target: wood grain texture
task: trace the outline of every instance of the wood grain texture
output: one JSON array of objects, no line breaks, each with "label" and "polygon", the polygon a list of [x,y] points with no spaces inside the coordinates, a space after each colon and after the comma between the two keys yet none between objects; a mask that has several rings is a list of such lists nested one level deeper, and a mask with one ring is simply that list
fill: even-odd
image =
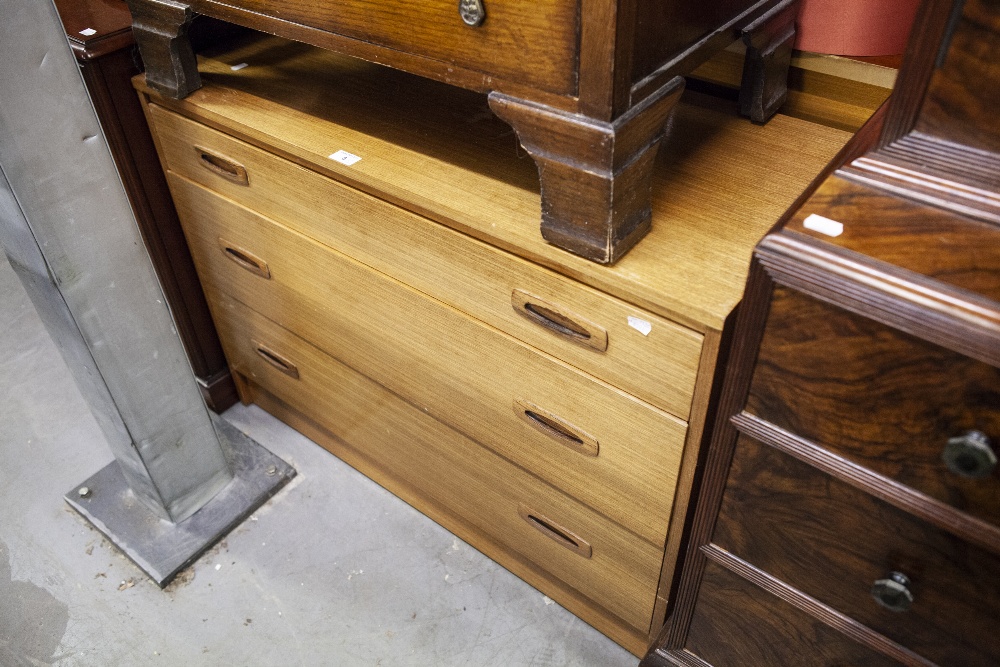
[{"label": "wood grain texture", "polygon": [[667,121],[683,91],[684,79],[676,76],[661,88],[612,122],[594,120],[493,92],[489,97],[491,110],[514,128],[524,148],[534,159],[539,169],[542,237],[549,243],[601,264],[615,263],[648,232],[651,222],[651,182],[654,163]]},{"label": "wood grain texture", "polygon": [[739,432],[767,444],[812,466],[889,504],[908,512],[926,523],[946,531],[967,542],[987,550],[1000,551],[1000,529],[994,524],[964,513],[941,501],[932,498],[891,478],[859,465],[812,442],[743,411],[730,419]]},{"label": "wood grain texture", "polygon": [[[302,25],[394,51],[411,53],[452,66],[481,72],[497,79],[515,81],[550,92],[567,95],[576,94],[577,77],[579,8],[577,0],[542,0],[538,2],[484,2],[488,18],[477,28],[466,26],[459,15],[457,2],[449,0],[428,0],[418,3],[395,0],[350,0],[334,3],[324,3],[307,0],[241,0],[228,3],[256,16],[247,22],[251,27],[267,31],[272,23],[266,17],[277,17],[282,22]],[[196,12],[213,15],[221,3],[210,0],[194,0],[191,4]]]},{"label": "wood grain texture", "polygon": [[1000,106],[1000,63],[994,55],[1000,51],[1000,10],[992,0],[966,0],[961,15],[954,27],[946,53],[931,77],[920,115],[914,127],[914,131],[932,136],[946,142],[967,146],[973,150],[1000,154],[1000,129],[996,122],[996,111]]},{"label": "wood grain texture", "polygon": [[[132,46],[134,42],[131,31],[132,18],[127,6],[118,0],[58,0],[55,4],[71,46],[78,59],[83,61],[101,57]],[[90,34],[83,34],[89,31],[95,31]]]},{"label": "wood grain texture", "polygon": [[[346,254],[608,382],[685,420],[689,416],[702,338],[700,334],[459,233],[371,197],[155,106],[149,112],[162,138],[161,152],[169,169]],[[565,312],[606,332],[606,350],[591,349],[525,316],[511,301],[516,290],[536,296],[557,312]],[[250,170],[251,184],[247,189],[215,174],[201,165],[192,145],[202,145],[240,162]],[[629,316],[650,323],[651,329],[645,336],[629,325]]]},{"label": "wood grain texture", "polygon": [[701,546],[702,551],[710,562],[722,566],[770,594],[793,606],[810,617],[819,621],[849,638],[909,667],[935,667],[935,664],[925,659],[908,649],[879,634],[850,617],[792,587],[787,583],[754,566],[729,552],[713,544]]},{"label": "wood grain texture", "polygon": [[175,98],[183,97],[202,86],[193,48],[187,33],[195,16],[188,5],[177,0],[129,0],[129,8],[133,18],[133,36],[142,56],[146,70],[146,78],[151,88],[165,95]]},{"label": "wood grain texture", "polygon": [[706,566],[701,590],[691,625],[687,650],[714,667],[738,667],[748,665],[794,665],[803,667],[839,665],[891,666],[899,663],[848,639],[825,624],[761,590],[749,582],[713,562]]},{"label": "wood grain texture", "polygon": [[[277,153],[402,206],[695,329],[720,328],[740,297],[752,246],[850,137],[847,133],[779,115],[761,128],[734,117],[733,107],[693,96],[676,110],[671,133],[660,150],[653,182],[653,217],[651,233],[613,268],[602,268],[548,245],[536,235],[540,203],[535,165],[519,149],[510,129],[490,115],[483,97],[271,37],[202,62],[206,86],[179,102],[159,98],[159,102]],[[364,158],[351,168],[333,162],[326,157],[341,148]],[[251,66],[234,73],[229,67],[243,61]]]},{"label": "wood grain texture", "polygon": [[[882,190],[875,190],[852,179],[856,172],[850,171],[829,179],[791,219],[786,229],[820,240],[829,245],[854,251],[884,262],[933,279],[938,282],[980,295],[992,301],[1000,301],[1000,243],[996,242],[997,226],[941,208],[929,208],[923,203]],[[843,235],[831,237],[803,228],[803,220],[814,212],[845,223]]]},{"label": "wood grain texture", "polygon": [[797,0],[784,0],[742,30],[742,40],[746,48],[739,102],[741,114],[758,123],[763,123],[770,119],[786,101],[788,89],[788,77],[796,29],[795,22],[799,7]]},{"label": "wood grain texture", "polygon": [[[202,281],[234,297],[419,406],[428,412],[630,529],[662,550],[687,424],[586,375],[388,277],[171,174],[170,182]],[[526,399],[598,439],[602,451],[598,457],[584,456],[525,423],[511,409],[513,399]],[[271,280],[264,280],[226,258],[215,241],[220,236],[264,258],[270,267]]]},{"label": "wood grain texture", "polygon": [[[858,131],[890,95],[897,70],[880,66],[864,64],[835,56],[793,52],[788,75],[788,96],[779,113],[852,132]],[[689,89],[697,89],[703,83],[730,91],[730,98],[737,94],[731,89],[739,89],[742,79],[745,59],[742,53],[728,49],[718,53],[692,73],[689,82]]]},{"label": "wood grain texture", "polygon": [[[367,459],[366,471],[378,470],[377,479],[388,479],[410,488],[400,495],[424,513],[447,514],[458,520],[457,534],[505,565],[513,558],[529,564],[547,580],[554,578],[581,594],[598,614],[612,614],[631,628],[644,628],[651,611],[659,567],[659,550],[642,542],[616,524],[596,514],[431,417],[423,411],[234,300],[210,291],[211,301],[232,366],[251,381],[300,411]],[[521,504],[579,536],[593,547],[588,559],[560,545],[521,518]],[[257,356],[255,341],[262,341],[295,363],[301,375],[295,380]]]},{"label": "wood grain texture", "polygon": [[975,429],[1000,440],[1000,370],[779,286],[775,291],[746,408],[750,413],[823,446],[848,459],[980,518],[1000,525],[1000,471],[984,479],[972,479],[949,472],[941,456],[949,439]]},{"label": "wood grain texture", "polygon": [[997,84],[1000,80],[1000,68],[994,55],[1000,45],[1000,7],[988,0],[953,1],[937,0],[924,3],[918,15],[901,77],[903,90],[894,103],[879,149],[855,166],[877,186],[905,192],[928,203],[1000,223],[1000,199],[997,195],[996,173],[1000,168],[1000,134],[994,121],[995,111],[1000,101]]},{"label": "wood grain texture", "polygon": [[[864,492],[834,480],[805,464],[745,437],[740,439],[712,543],[940,665],[994,665],[1000,655],[1000,639],[992,629],[1000,609],[1000,560],[994,554],[972,547],[944,531],[936,530],[900,510],[880,502]],[[872,584],[895,570],[910,576],[915,602],[907,612],[892,612],[878,605],[871,597]]]},{"label": "wood grain texture", "polygon": [[[489,2],[486,18],[473,27],[463,24],[453,0],[430,0],[417,4],[403,0],[347,0],[333,4],[309,0],[187,0],[131,0],[137,39],[148,65],[152,87],[178,100],[201,86],[197,71],[191,71],[191,47],[182,37],[191,11],[230,21],[491,94],[495,111],[513,122],[527,151],[536,159],[541,175],[541,224],[544,238],[553,245],[601,264],[614,262],[632,248],[648,229],[650,216],[648,192],[657,140],[680,89],[681,77],[727,43],[726,37],[753,22],[758,12],[780,4],[777,0],[728,0],[721,9],[718,2],[684,14],[694,25],[654,22],[654,42],[674,47],[653,59],[658,64],[654,82],[644,81],[639,92],[632,86],[633,36],[637,19],[636,0],[544,0],[532,2]],[[754,90],[748,98],[759,99],[766,80],[769,95],[788,75],[787,43],[776,58],[768,58],[768,67],[755,67],[746,84]],[[614,146],[617,156],[598,164],[592,159],[593,147],[601,144]],[[618,143],[631,145],[632,126],[641,137],[642,150],[617,150]],[[579,89],[581,63],[599,70],[584,77],[585,93]],[[593,129],[599,125],[604,136],[595,145]],[[671,43],[669,36],[681,31],[680,46]],[[595,29],[594,22],[611,19],[612,25]],[[600,44],[582,44],[581,38],[602,40]],[[546,110],[539,128],[537,106]],[[551,138],[561,145],[559,152],[552,152]],[[549,104],[551,96],[563,96],[561,103]],[[755,108],[754,115],[761,121],[765,113]],[[647,131],[645,118],[656,128]]]}]

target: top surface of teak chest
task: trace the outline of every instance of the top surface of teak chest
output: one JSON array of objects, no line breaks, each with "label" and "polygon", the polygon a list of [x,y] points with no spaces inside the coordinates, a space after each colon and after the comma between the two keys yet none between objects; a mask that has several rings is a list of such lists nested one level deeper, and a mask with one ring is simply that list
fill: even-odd
[{"label": "top surface of teak chest", "polygon": [[[654,173],[654,216],[649,236],[614,266],[599,266],[548,244],[538,236],[539,196],[537,171],[508,126],[494,117],[483,96],[276,37],[254,37],[239,45],[202,57],[199,66],[205,86],[182,100],[172,100],[143,89],[155,102],[331,177],[575,279],[700,332],[719,331],[740,299],[753,246],[846,142],[849,133],[779,114],[766,126],[755,126],[738,117],[729,102],[689,94],[677,109],[667,150],[661,151]],[[362,158],[348,165],[329,158],[341,150]]]}]

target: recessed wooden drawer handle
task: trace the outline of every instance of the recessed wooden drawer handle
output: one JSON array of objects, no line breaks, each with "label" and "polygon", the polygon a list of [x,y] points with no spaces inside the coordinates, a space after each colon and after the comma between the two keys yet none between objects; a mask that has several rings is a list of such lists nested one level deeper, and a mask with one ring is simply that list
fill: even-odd
[{"label": "recessed wooden drawer handle", "polygon": [[299,372],[296,365],[282,355],[278,353],[271,348],[257,341],[252,341],[256,352],[259,356],[269,364],[283,373],[295,379],[299,379]]},{"label": "recessed wooden drawer handle", "polygon": [[266,262],[247,250],[233,244],[220,237],[218,240],[223,253],[231,260],[243,268],[266,279],[270,279],[271,276],[269,268]]},{"label": "recessed wooden drawer handle", "polygon": [[906,612],[914,602],[914,597],[910,589],[911,581],[905,574],[898,572],[890,572],[886,578],[875,581],[870,594],[880,606],[895,612]]},{"label": "recessed wooden drawer handle", "polygon": [[249,182],[248,173],[245,167],[239,163],[229,158],[204,148],[195,146],[195,150],[198,155],[199,163],[208,170],[224,178],[240,185],[248,186]]},{"label": "recessed wooden drawer handle", "polygon": [[523,504],[519,504],[519,514],[528,524],[549,538],[585,558],[592,558],[592,548],[590,544],[575,534],[544,516],[534,511]]},{"label": "recessed wooden drawer handle", "polygon": [[980,431],[973,430],[967,432],[960,436],[949,439],[942,454],[942,458],[948,468],[951,472],[964,477],[978,479],[989,477],[996,469],[998,460],[989,437]]},{"label": "recessed wooden drawer handle", "polygon": [[523,420],[537,430],[584,455],[595,457],[599,455],[599,443],[597,439],[576,426],[532,403],[520,398],[515,398],[513,404],[514,412]]},{"label": "recessed wooden drawer handle", "polygon": [[606,351],[608,344],[607,330],[559,306],[519,289],[513,289],[512,294],[512,306],[517,312],[532,321],[574,342],[599,351]]}]

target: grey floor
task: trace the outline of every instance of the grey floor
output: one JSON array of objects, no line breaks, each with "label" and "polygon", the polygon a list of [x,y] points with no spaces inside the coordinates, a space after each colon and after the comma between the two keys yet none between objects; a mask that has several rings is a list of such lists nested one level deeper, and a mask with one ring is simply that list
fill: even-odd
[{"label": "grey floor", "polygon": [[62,495],[112,459],[110,451],[10,266],[0,252],[0,666],[267,665],[539,665],[635,665],[638,660],[537,591],[258,408],[238,406],[225,413],[226,418],[300,471],[291,484],[162,592],[63,503]]}]

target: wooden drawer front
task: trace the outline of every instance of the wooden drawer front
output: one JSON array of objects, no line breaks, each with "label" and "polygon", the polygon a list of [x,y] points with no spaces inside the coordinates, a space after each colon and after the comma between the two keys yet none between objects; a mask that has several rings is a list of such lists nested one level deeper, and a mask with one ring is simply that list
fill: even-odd
[{"label": "wooden drawer front", "polygon": [[[659,547],[663,545],[686,429],[686,424],[586,375],[345,256],[171,174],[170,182],[202,281],[236,298],[459,430],[564,490]],[[265,264],[269,278],[262,277],[253,262]]]},{"label": "wooden drawer front", "polygon": [[[299,0],[240,0],[231,3],[245,10],[405,53],[424,57],[556,93],[571,94],[576,93],[579,16],[578,0],[542,0],[515,2],[507,0],[484,0],[486,20],[476,28],[466,25],[460,16],[458,0],[338,0],[334,2],[303,2]],[[194,12],[205,5],[210,16],[219,0],[192,0]],[[408,60],[389,55],[383,61],[399,66]],[[342,50],[351,54],[351,45],[345,44]]]},{"label": "wooden drawer front", "polygon": [[[713,540],[714,544],[942,666],[1000,664],[1000,633],[996,632],[1000,611],[1000,558],[929,525],[908,514],[772,448],[741,435],[736,451]],[[911,580],[909,587],[914,599],[908,611],[892,611],[879,605],[872,596],[873,585],[893,572],[900,572]]]},{"label": "wooden drawer front", "polygon": [[[231,366],[339,437],[390,474],[417,489],[423,496],[516,552],[643,632],[648,629],[662,558],[662,552],[432,418],[390,392],[238,302],[210,288],[208,295]],[[522,514],[542,516],[575,536],[581,548],[570,548],[522,518]],[[295,376],[288,373],[287,366],[295,367]],[[580,552],[589,545],[590,556]],[[503,554],[488,553],[502,561]]]},{"label": "wooden drawer front", "polygon": [[[156,106],[151,113],[161,138],[160,145],[170,169],[389,275],[604,380],[685,420],[689,415],[703,336],[421,217],[347,187]],[[248,172],[248,186],[241,185],[227,173],[219,173],[203,160],[197,146],[232,161]],[[638,327],[650,324],[647,336],[630,325],[630,316]]]},{"label": "wooden drawer front", "polygon": [[805,667],[827,667],[849,665],[870,667],[895,666],[899,663],[857,643],[802,611],[768,593],[716,563],[708,562],[705,568],[685,647],[686,651],[692,653],[712,667],[786,666]]},{"label": "wooden drawer front", "polygon": [[869,469],[896,480],[971,515],[1000,525],[1000,473],[997,468],[978,479],[950,471],[942,457],[949,440],[976,429],[991,438],[993,451],[1000,454],[1000,370],[780,286],[775,291],[746,410],[778,426],[817,443]]}]

